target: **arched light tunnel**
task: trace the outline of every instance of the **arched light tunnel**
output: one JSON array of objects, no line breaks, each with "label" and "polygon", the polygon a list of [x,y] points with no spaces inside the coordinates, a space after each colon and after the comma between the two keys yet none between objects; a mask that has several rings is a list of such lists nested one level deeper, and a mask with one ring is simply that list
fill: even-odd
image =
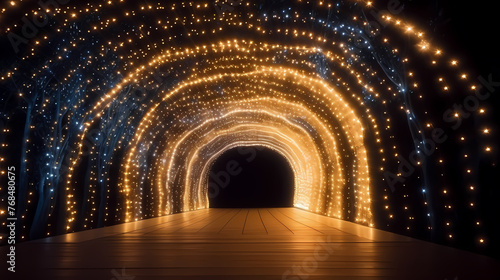
[{"label": "arched light tunnel", "polygon": [[[322,80],[308,78],[291,69],[265,67],[249,73],[222,73],[183,83],[171,92],[165,93],[164,102],[156,104],[148,111],[138,127],[138,132],[131,141],[123,171],[123,190],[126,200],[126,221],[135,220],[141,217],[145,207],[142,202],[145,196],[142,187],[147,174],[152,186],[151,194],[154,198],[160,214],[168,214],[198,209],[207,207],[207,168],[217,155],[229,148],[247,143],[264,145],[282,153],[292,165],[296,178],[294,205],[314,212],[342,218],[342,190],[351,182],[350,187],[354,189],[356,204],[355,220],[361,223],[373,225],[370,203],[369,175],[366,151],[363,140],[363,125],[351,108],[337,92]],[[152,160],[157,165],[152,169],[144,169],[145,150],[154,150],[158,156]],[[349,166],[350,171],[342,172],[345,167],[339,151],[340,147],[354,158]],[[154,125],[155,120],[173,118],[175,113],[175,121]],[[183,108],[182,112],[173,113],[173,108]],[[161,135],[162,141],[157,144],[156,135]],[[310,109],[317,105],[321,113]],[[172,134],[173,126],[178,130]],[[192,98],[200,98],[196,103]],[[346,174],[353,176],[347,180]]]},{"label": "arched light tunnel", "polygon": [[[491,239],[499,232],[488,207],[493,196],[497,138],[492,101],[496,83],[467,69],[468,63],[439,45],[432,33],[403,18],[393,4],[384,10],[371,1],[214,1],[141,2],[123,1],[63,3],[56,0],[42,5],[13,1],[2,12],[2,45],[7,47],[0,74],[3,94],[1,144],[2,180],[9,180],[8,166],[15,167],[16,183],[15,235],[18,242],[163,217],[221,208],[289,206],[317,214],[354,223],[374,232],[379,229],[491,255],[497,254],[498,242]],[[22,25],[5,22],[10,18],[23,18]],[[7,207],[1,206],[0,217],[10,215]]]}]

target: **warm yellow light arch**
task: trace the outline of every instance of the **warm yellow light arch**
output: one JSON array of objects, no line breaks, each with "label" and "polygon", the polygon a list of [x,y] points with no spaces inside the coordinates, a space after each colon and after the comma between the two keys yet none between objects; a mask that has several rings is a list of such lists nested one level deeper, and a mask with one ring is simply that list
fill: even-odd
[{"label": "warm yellow light arch", "polygon": [[[180,136],[180,140],[173,145],[172,149],[165,152],[160,158],[169,157],[170,159],[161,170],[161,174],[167,174],[166,179],[161,179],[160,182],[171,182],[170,172],[177,174],[178,167],[173,169],[172,162],[174,158],[190,158],[185,165],[190,167],[200,146],[203,147],[207,145],[205,141],[210,142],[210,139],[217,137],[221,134],[221,129],[225,134],[228,131],[234,132],[234,127],[242,127],[245,125],[261,129],[260,134],[266,129],[271,128],[273,132],[288,130],[293,127],[295,132],[284,133],[290,137],[288,138],[300,139],[297,135],[301,135],[302,139],[307,138],[309,142],[301,146],[308,147],[306,154],[316,147],[317,143],[310,137],[303,127],[293,123],[285,117],[285,113],[281,111],[271,109],[282,107],[285,103],[287,108],[291,108],[296,112],[302,112],[301,115],[308,115],[309,122],[318,132],[318,137],[316,141],[320,141],[324,144],[328,158],[321,160],[335,166],[334,171],[330,175],[330,185],[324,185],[327,175],[316,175],[321,179],[313,184],[317,187],[308,191],[308,198],[312,197],[318,198],[322,188],[327,189],[334,188],[332,195],[336,195],[338,207],[329,206],[330,210],[325,212],[323,208],[319,208],[322,203],[316,203],[316,208],[310,208],[309,210],[320,213],[325,213],[332,216],[341,217],[341,212],[340,197],[344,181],[340,172],[341,166],[339,162],[338,154],[335,143],[335,137],[329,134],[328,129],[313,113],[306,108],[300,105],[272,99],[265,100],[275,105],[266,107],[261,103],[262,108],[258,109],[241,109],[229,112],[217,118],[208,119],[202,124]],[[205,135],[200,139],[196,139],[198,145],[192,149],[188,149],[189,154],[178,154],[177,151],[183,142],[189,142],[189,136],[197,137],[197,135]],[[191,199],[188,195],[184,195],[184,207],[183,211],[191,210],[200,208],[199,204],[194,206],[190,204]],[[264,124],[257,121],[245,120],[244,116],[249,117],[248,114],[256,114],[259,116],[250,118],[256,120],[263,116],[271,117]],[[218,126],[218,130],[211,129],[207,131],[204,131],[208,126],[221,119],[228,119],[222,122],[224,127]],[[188,169],[188,173],[176,184],[183,184],[190,185],[191,177],[197,178],[197,176],[191,176]],[[309,203],[304,200],[299,204],[304,208],[308,208]],[[183,189],[184,193],[196,192],[187,187]],[[319,165],[317,174],[323,174],[322,167]],[[168,186],[160,184],[158,187],[167,190]],[[316,156],[315,162],[322,161]],[[242,119],[238,119],[237,115],[241,115]],[[281,120],[279,123],[271,120]],[[305,188],[299,188],[299,193]],[[259,135],[259,130],[254,133]],[[206,207],[206,202],[201,207]],[[165,200],[170,201],[169,196]],[[191,146],[188,143],[183,145]],[[300,179],[295,181],[300,183]],[[198,194],[198,198],[203,197]],[[243,126],[239,123],[245,123]],[[311,170],[308,174],[312,174]]]},{"label": "warm yellow light arch", "polygon": [[[356,157],[355,164],[352,168],[357,175],[354,182],[356,201],[358,205],[356,216],[356,221],[371,225],[371,215],[368,170],[366,152],[363,141],[363,128],[359,119],[351,108],[334,89],[324,82],[314,77],[305,76],[293,69],[285,69],[281,68],[275,69],[267,68],[263,68],[261,74],[267,79],[272,79],[276,75],[278,80],[283,80],[292,78],[294,84],[309,88],[312,95],[317,99],[332,105],[332,113],[337,116],[343,130],[346,134],[352,149],[354,150]],[[266,110],[275,107],[278,102],[271,97],[261,97],[259,101],[262,104],[269,103]],[[216,83],[226,75],[221,74],[195,83],[191,82],[189,85],[204,83]],[[183,141],[178,138],[185,138],[186,134],[168,139],[177,147]],[[259,75],[260,71],[249,73],[235,74],[233,73],[229,76],[234,80],[237,76],[246,77],[249,75]],[[169,150],[169,157],[173,160],[177,148],[173,150]],[[169,183],[170,179],[158,180],[160,185]],[[151,111],[145,116],[148,118],[158,113]],[[308,117],[317,116],[314,112],[309,110]],[[183,210],[197,209],[200,206],[183,208]],[[133,158],[134,151],[136,150],[132,148],[129,159]],[[330,135],[334,138],[334,132],[325,132],[326,135]],[[248,98],[245,103],[248,107],[251,102]],[[147,129],[141,129],[140,134],[146,133]],[[286,106],[293,106],[293,103],[288,102]],[[172,170],[172,164],[165,170]],[[134,172],[126,172],[125,174],[134,174]],[[141,124],[142,127],[146,128],[149,126]],[[313,211],[318,211],[318,209],[307,209]],[[323,212],[323,214],[331,215],[331,213]],[[232,108],[230,103],[225,106]],[[280,101],[283,105],[287,101]],[[163,189],[168,190],[168,185]],[[140,140],[141,136],[135,138]],[[233,103],[237,105],[239,101]]]},{"label": "warm yellow light arch", "polygon": [[[368,167],[366,163],[363,140],[363,126],[349,104],[345,104],[345,100],[338,94],[328,84],[315,74],[308,70],[257,64],[250,67],[236,67],[226,66],[214,67],[217,71],[204,73],[204,76],[194,74],[185,80],[180,82],[174,87],[163,95],[163,100],[151,107],[137,128],[135,135],[127,148],[128,154],[122,164],[122,175],[119,187],[125,198],[124,204],[125,221],[142,219],[142,216],[133,218],[130,215],[136,206],[130,197],[135,195],[132,189],[136,188],[133,177],[137,175],[137,166],[133,166],[132,157],[139,143],[144,140],[143,135],[153,123],[152,119],[156,114],[157,105],[168,101],[191,87],[210,82],[220,82],[227,78],[252,78],[260,75],[276,81],[286,79],[293,80],[295,84],[310,88],[313,96],[319,100],[323,98],[327,103],[334,104],[343,103],[345,108],[332,108],[334,114],[344,123],[340,129],[346,132],[349,139],[349,144],[354,151],[358,159],[352,169],[359,175],[356,179],[356,197],[360,196],[360,210],[356,217],[356,221],[366,224],[371,224],[371,207],[364,205],[371,203],[369,188]],[[119,93],[127,84],[138,82],[143,78],[147,78],[148,69],[156,69],[157,66],[168,63],[170,60],[175,61],[174,57],[187,53],[199,55],[197,47],[197,51],[189,50],[173,53],[168,51],[164,54],[154,59],[147,64],[140,66],[130,73],[95,105],[92,110],[97,112],[109,105],[112,97]],[[239,49],[238,40],[233,41],[214,46],[210,49],[200,48],[201,53],[213,51],[217,53],[219,47],[223,49],[233,49],[243,55],[242,59],[248,52],[259,50],[264,52],[283,48],[306,53],[323,53],[327,59],[339,62],[338,57],[329,51],[324,52],[319,49],[297,46],[268,45],[264,43],[257,43],[241,41],[240,44],[254,46],[254,48]],[[72,195],[68,194],[68,230],[74,219],[74,213],[73,208],[76,202],[71,199]],[[72,164],[68,176],[67,189],[70,194],[72,190],[69,186],[73,170],[78,161],[78,157],[71,160]],[[97,119],[101,117],[99,113],[84,124],[84,131],[81,137],[82,142],[89,126]],[[170,213],[162,210],[166,207],[160,202],[158,206],[158,213]],[[159,177],[154,179],[156,186],[164,183]],[[349,73],[358,78],[358,83],[362,84],[361,78],[350,71]],[[345,63],[339,63],[337,67],[346,68]],[[351,88],[340,85],[349,92]],[[164,196],[166,192],[160,192],[160,196]],[[252,55],[253,61],[258,62]],[[76,151],[79,156],[81,151]],[[352,122],[346,119],[352,119]],[[350,114],[355,117],[348,116]]]},{"label": "warm yellow light arch", "polygon": [[[199,179],[193,183],[197,189],[199,198],[203,199],[202,203],[208,207],[208,203],[207,188],[208,184],[207,177],[211,166],[218,156],[228,150],[240,146],[265,146],[281,154],[289,163],[294,173],[295,184],[294,205],[300,208],[307,209],[313,199],[311,193],[316,189],[312,186],[324,184],[323,178],[319,172],[315,172],[319,167],[320,158],[316,151],[314,161],[307,162],[300,145],[296,143],[289,137],[270,127],[260,127],[252,125],[242,125],[227,131],[223,134],[211,140],[207,145],[214,145],[213,152],[206,160],[198,162]],[[196,165],[192,169],[197,170]],[[320,195],[316,195],[317,200]]]},{"label": "warm yellow light arch", "polygon": [[[202,125],[193,130],[188,132],[178,141],[173,149],[175,151],[183,142],[188,141],[189,136],[202,134],[204,137],[196,141],[201,144],[189,151],[189,154],[176,155],[175,157],[190,158],[186,161],[188,167],[192,166],[199,150],[209,144],[213,138],[230,133],[236,133],[236,128],[247,127],[251,127],[257,131],[253,132],[258,135],[269,129],[276,133],[281,133],[289,138],[302,139],[307,139],[307,146],[311,149],[315,148],[314,138],[313,140],[303,128],[289,121],[277,111],[272,112],[261,110],[239,110],[229,112],[222,117],[234,119],[235,125],[228,121],[224,123],[224,127],[220,127],[216,130],[212,129],[207,132],[199,132],[217,120],[213,119],[208,120]],[[257,121],[248,121],[243,124],[238,124],[238,119],[235,115],[243,115],[247,116],[250,114],[265,115],[271,117],[276,120],[280,119],[280,123],[273,123],[274,127],[268,120],[265,124]],[[335,142],[334,138],[330,137],[322,140],[329,144],[331,158],[332,163],[339,168],[338,156],[336,155]],[[190,206],[184,206],[184,210],[196,209],[200,207],[199,205],[192,206],[190,202],[189,194],[194,192],[190,187],[185,188],[184,205],[190,205]],[[190,172],[190,167],[185,177],[186,186],[190,186],[191,177]],[[168,166],[164,170],[169,174],[168,170],[172,170],[172,159],[174,156],[171,151],[169,152],[172,156]],[[320,181],[315,181],[314,185],[321,186],[325,185],[322,176]],[[316,154],[316,162],[320,163],[320,157]],[[316,119],[318,128],[320,124]],[[170,181],[168,175],[166,181]],[[318,170],[322,171],[320,165]],[[290,131],[293,127],[294,132]],[[338,177],[342,176],[339,172]],[[342,180],[338,181],[342,184]],[[260,131],[256,130],[259,127]],[[299,133],[302,136],[298,137]]]}]

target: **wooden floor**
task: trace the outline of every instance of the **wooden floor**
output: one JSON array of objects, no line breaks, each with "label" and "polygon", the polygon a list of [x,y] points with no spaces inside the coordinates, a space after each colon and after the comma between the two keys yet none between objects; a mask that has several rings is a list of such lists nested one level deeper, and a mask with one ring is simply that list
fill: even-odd
[{"label": "wooden floor", "polygon": [[291,279],[295,280],[332,279],[409,279],[428,280],[500,279],[500,262],[486,257],[322,216],[293,208],[271,208],[267,209],[206,209],[54,237],[18,244],[16,248],[16,273],[8,273],[5,268],[6,247],[1,248],[3,268],[0,279],[71,279],[94,280],[99,279],[118,280],[165,279]]}]

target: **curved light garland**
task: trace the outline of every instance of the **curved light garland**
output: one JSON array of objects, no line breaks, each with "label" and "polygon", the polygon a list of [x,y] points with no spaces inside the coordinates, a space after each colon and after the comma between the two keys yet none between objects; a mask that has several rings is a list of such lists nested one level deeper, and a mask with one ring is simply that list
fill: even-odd
[{"label": "curved light garland", "polygon": [[[161,142],[170,143],[172,148],[166,150],[164,154],[168,157],[167,176],[166,180],[167,186],[162,189],[174,189],[176,185],[189,190],[189,179],[178,175],[183,173],[184,162],[178,159],[186,158],[185,154],[177,155],[179,151],[189,152],[193,147],[194,143],[199,142],[202,148],[205,142],[196,140],[205,138],[202,133],[196,133],[201,125],[206,125],[215,129],[228,123],[239,123],[228,120],[228,115],[219,117],[215,120],[206,120],[210,115],[222,113],[226,110],[235,110],[258,108],[265,113],[270,110],[276,116],[288,114],[288,118],[292,118],[298,115],[306,119],[313,118],[318,113],[294,109],[294,104],[290,102],[278,102],[274,100],[279,96],[285,100],[294,95],[306,95],[302,98],[316,99],[329,107],[330,114],[338,119],[339,125],[346,130],[346,135],[351,148],[356,156],[356,161],[361,167],[353,172],[357,174],[355,186],[360,186],[356,195],[360,209],[356,219],[364,223],[372,223],[371,219],[367,160],[363,142],[363,130],[358,119],[350,108],[336,92],[319,80],[314,80],[301,75],[295,71],[281,68],[266,68],[258,71],[240,74],[232,72],[189,82],[185,84],[197,86],[194,90],[182,88],[174,92],[180,96],[193,96],[192,92],[204,92],[203,100],[195,103],[168,93],[162,100],[180,100],[179,104],[170,101],[164,110],[169,111],[170,107],[181,107],[183,117],[179,117],[180,121],[186,124],[175,122],[170,126],[187,126],[181,130],[189,133],[176,132],[173,136],[165,135]],[[141,182],[133,183],[137,178],[144,178],[144,174],[139,171],[141,163],[140,159],[144,151],[135,147],[143,146],[145,151],[150,149],[145,143],[152,143],[157,140],[148,139],[143,135],[157,135],[148,132],[150,127],[155,130],[153,119],[164,114],[157,112],[157,107],[148,112],[139,126],[140,133],[132,140],[126,167],[124,171],[124,189],[127,194],[127,205],[132,205],[131,208],[137,208],[135,216],[141,212],[140,205],[141,192],[135,191],[136,199],[129,199],[131,188],[137,189],[141,188]],[[334,196],[326,191],[330,188],[337,189],[344,186],[338,186],[338,182],[328,182],[326,186],[317,181],[315,186],[309,185],[304,195],[316,197],[315,201],[303,204],[303,198],[297,201],[298,205],[308,205],[302,207],[319,213],[326,196]],[[322,152],[325,163],[314,172],[314,177],[319,177],[326,183],[328,175],[336,172],[326,167],[339,159],[338,151],[334,150],[330,156],[326,150]],[[322,145],[335,147],[335,132],[324,123],[319,127],[310,121],[306,121],[303,125],[312,126],[310,133],[317,133],[327,140]],[[218,90],[227,91],[232,96],[230,101],[208,90],[219,86]],[[259,126],[263,128],[269,127],[279,131],[279,125],[274,125],[262,117],[257,119],[264,124]],[[285,93],[265,88],[266,83],[276,87],[285,87],[288,97],[283,97]],[[187,142],[186,137],[191,131],[195,131],[197,139]],[[298,193],[304,192],[303,187],[299,185],[295,187]],[[300,149],[306,155],[309,145],[305,145]],[[183,200],[181,197],[167,198],[167,201]],[[194,208],[180,205],[181,209],[186,210]],[[254,119],[247,116],[247,120],[239,120],[244,123]],[[214,96],[214,100],[205,99],[205,96]],[[172,131],[168,125],[162,131]],[[218,132],[214,132],[208,139],[215,137]],[[189,200],[185,197],[183,203],[187,205]],[[284,85],[277,84],[279,80],[283,81]],[[200,174],[194,174],[190,176],[196,178]],[[208,207],[206,203],[197,207]],[[255,87],[259,89],[260,94],[255,91]],[[291,134],[291,140],[297,137]],[[324,214],[332,211],[320,211]],[[303,161],[302,165],[311,164]],[[178,142],[186,142],[182,146]],[[232,89],[233,85],[239,89]],[[230,76],[230,80],[224,79]],[[318,190],[321,194],[315,194]],[[291,124],[280,124],[283,126]],[[334,211],[339,213],[340,209]]]}]

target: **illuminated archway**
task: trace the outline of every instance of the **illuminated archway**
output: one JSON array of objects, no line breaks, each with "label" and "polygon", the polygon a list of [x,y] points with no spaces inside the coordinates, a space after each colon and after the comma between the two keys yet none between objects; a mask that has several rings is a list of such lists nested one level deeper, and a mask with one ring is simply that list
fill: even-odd
[{"label": "illuminated archway", "polygon": [[[400,233],[412,233],[424,238],[431,234],[453,243],[460,228],[455,224],[483,224],[478,193],[483,180],[476,163],[481,158],[494,165],[495,142],[491,108],[483,104],[494,87],[494,77],[480,77],[466,69],[469,64],[437,44],[427,31],[388,10],[378,10],[374,1],[283,1],[273,6],[265,1],[219,1],[203,3],[161,1],[149,4],[125,0],[97,4],[83,1],[45,12],[54,18],[36,34],[13,44],[19,53],[5,56],[0,82],[5,90],[5,105],[2,109],[2,148],[0,161],[8,164],[19,159],[18,226],[22,237],[40,237],[148,218],[206,207],[203,177],[212,156],[234,144],[262,143],[286,153],[297,172],[299,197],[296,206],[307,210],[372,226],[372,212],[376,217],[375,227]],[[19,16],[36,19],[44,13],[36,3],[18,2],[3,9],[4,19]],[[402,172],[401,164],[420,151],[436,133],[449,140],[436,144],[434,153],[413,163],[412,172]],[[2,26],[6,50],[12,35],[25,33],[27,26],[10,21]],[[452,207],[472,211],[465,223],[450,211],[440,211]],[[477,236],[468,239],[475,244],[487,244],[484,227],[477,227]],[[446,169],[451,162],[461,175],[457,176]],[[465,163],[455,161],[455,151],[460,151]],[[460,202],[452,200],[457,194],[468,198]],[[473,134],[478,145],[472,146],[468,134]],[[480,119],[480,129],[467,120]],[[19,148],[10,145],[10,141],[18,142]],[[463,113],[457,105],[469,108]]]},{"label": "illuminated archway", "polygon": [[[322,80],[301,74],[293,69],[261,67],[254,71],[238,73],[226,73],[185,82],[174,91],[167,93],[164,99],[169,105],[158,103],[142,120],[128,154],[124,183],[128,208],[127,221],[142,214],[141,177],[135,175],[141,173],[139,163],[143,151],[149,148],[142,140],[154,124],[152,120],[160,115],[168,116],[173,107],[183,107],[182,113],[176,116],[177,122],[171,125],[181,129],[174,134],[165,129],[164,142],[168,143],[157,158],[158,174],[167,174],[156,177],[155,182],[159,208],[168,213],[198,209],[207,207],[206,192],[200,185],[201,174],[207,174],[207,167],[216,156],[239,142],[245,145],[264,145],[282,153],[290,161],[296,174],[297,189],[294,205],[307,210],[341,218],[342,209],[341,194],[345,183],[337,143],[343,142],[343,150],[351,149],[355,159],[352,169],[356,201],[356,221],[371,225],[371,217],[368,167],[361,123],[349,104],[331,87]],[[226,136],[226,143],[211,151],[203,148],[222,136]],[[176,96],[193,96],[192,92],[204,92],[195,103]],[[206,89],[231,92],[230,98],[222,97]],[[183,201],[177,208],[172,205],[171,201]],[[335,130],[332,125],[332,120],[339,123]],[[344,134],[344,141],[339,138],[339,130]],[[296,101],[298,94],[303,96],[301,102]],[[241,133],[242,127],[252,133]],[[199,151],[214,155],[209,158]],[[256,139],[268,137],[267,142]],[[297,154],[302,154],[302,159],[297,160]]]}]

